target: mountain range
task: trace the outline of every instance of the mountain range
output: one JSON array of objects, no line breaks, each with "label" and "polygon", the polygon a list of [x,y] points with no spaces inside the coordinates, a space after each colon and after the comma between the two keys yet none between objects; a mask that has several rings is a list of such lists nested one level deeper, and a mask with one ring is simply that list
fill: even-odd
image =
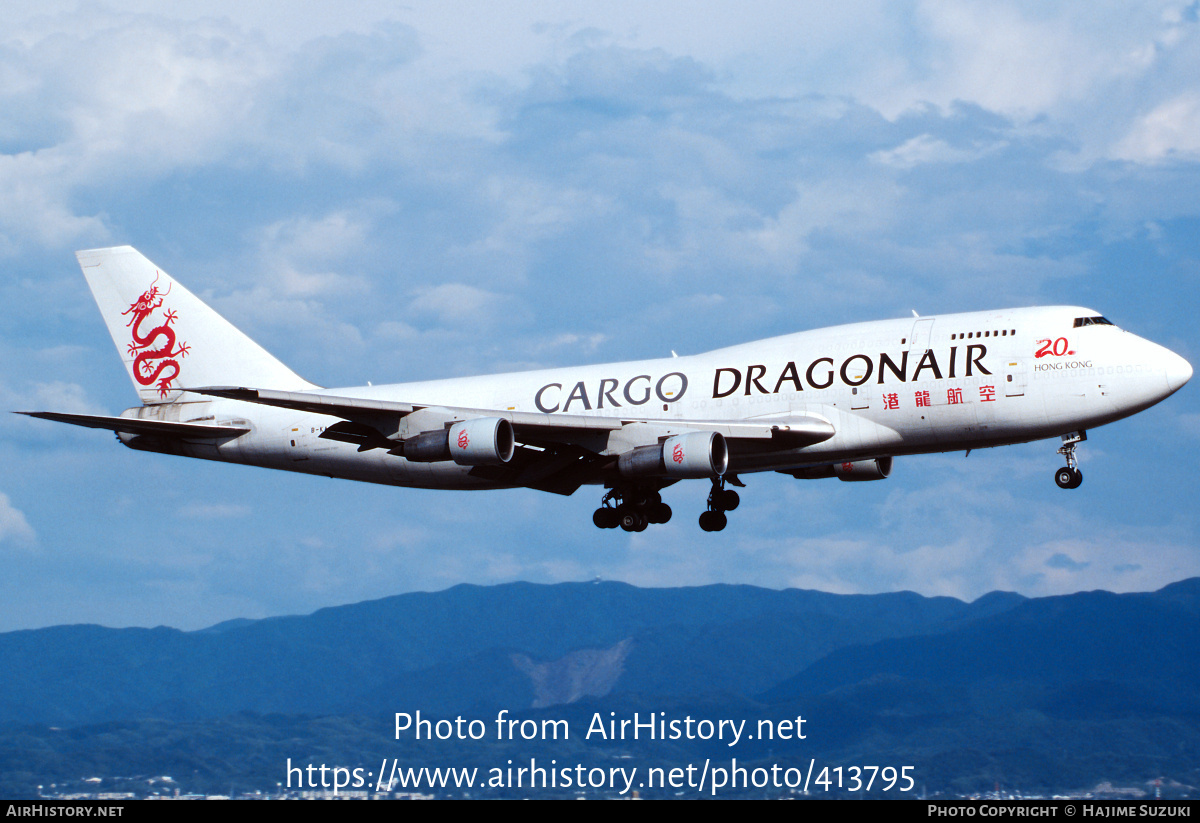
[{"label": "mountain range", "polygon": [[[328,758],[431,755],[391,736],[393,713],[420,711],[428,718],[457,716],[567,719],[580,732],[596,716],[730,717],[756,722],[805,716],[810,734],[804,741],[743,741],[734,752],[722,741],[630,741],[508,748],[471,743],[437,749],[441,756],[472,759],[540,752],[548,757],[636,757],[662,762],[735,754],[740,758],[818,757],[829,763],[913,764],[938,791],[971,792],[999,784],[1054,789],[1111,780],[1140,783],[1166,775],[1182,793],[1200,782],[1194,765],[1200,758],[1200,580],[1191,578],[1149,593],[1088,592],[1036,599],[997,591],[971,602],[905,592],[857,596],[727,585],[647,590],[616,582],[458,586],[441,592],[407,594],[290,617],[231,621],[197,631],[66,626],[0,634],[0,777],[38,750],[48,770],[153,767],[149,753],[171,751],[171,767],[227,783],[233,775],[278,780],[277,767],[298,745]],[[177,746],[180,738],[218,739],[226,760]],[[237,760],[253,750],[256,766]]]}]

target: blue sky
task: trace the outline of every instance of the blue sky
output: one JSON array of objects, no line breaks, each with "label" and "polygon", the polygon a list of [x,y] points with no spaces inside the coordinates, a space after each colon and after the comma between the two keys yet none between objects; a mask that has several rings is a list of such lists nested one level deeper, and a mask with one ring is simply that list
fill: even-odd
[{"label": "blue sky", "polygon": [[[75,249],[131,243],[308,379],[324,385],[388,382],[689,353],[775,334],[859,320],[1037,304],[1081,303],[1197,362],[1200,229],[1200,23],[1197,3],[755,3],[446,3],[317,5],[301,14],[294,3],[82,3],[8,4],[0,61],[0,408],[115,413],[137,402],[72,255]],[[1195,385],[1156,408],[1094,432],[1079,453],[1087,481],[1073,494],[1054,487],[1055,443],[898,460],[891,479],[868,485],[753,475],[727,531],[712,536],[696,527],[705,484],[680,484],[666,493],[676,519],[640,534],[595,530],[589,519],[600,493],[587,487],[569,499],[526,491],[456,493],[401,490],[130,452],[107,435],[8,415],[0,422],[0,631],[75,622],[196,628],[234,617],[261,617],[460,583],[616,579],[649,586],[726,582],[859,593],[908,589],[971,599],[996,588],[1037,596],[1088,589],[1145,590],[1200,573],[1200,532],[1193,489],[1200,416]]]}]

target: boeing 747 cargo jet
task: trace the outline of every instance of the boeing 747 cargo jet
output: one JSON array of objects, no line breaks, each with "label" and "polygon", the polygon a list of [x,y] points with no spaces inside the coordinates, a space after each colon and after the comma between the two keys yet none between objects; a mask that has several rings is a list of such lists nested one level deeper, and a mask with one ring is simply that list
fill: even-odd
[{"label": "boeing 747 cargo jet", "polygon": [[771,471],[805,479],[878,480],[888,477],[895,456],[974,449],[1057,437],[1066,464],[1054,474],[1058,487],[1074,490],[1082,481],[1074,451],[1089,430],[1145,410],[1180,389],[1192,376],[1190,363],[1171,351],[1117,327],[1092,309],[1068,306],[1013,309],[865,322],[791,334],[690,356],[393,385],[324,389],[302,379],[130,246],[77,252],[81,267],[142,403],[116,417],[23,411],[43,419],[114,431],[125,445],[137,449],[399,486],[451,489],[531,488],[569,496],[585,483],[606,488],[593,520],[597,527],[641,531],[672,516],[660,492],[681,479],[702,479],[712,486],[700,528],[719,532],[738,505],[742,474]]}]

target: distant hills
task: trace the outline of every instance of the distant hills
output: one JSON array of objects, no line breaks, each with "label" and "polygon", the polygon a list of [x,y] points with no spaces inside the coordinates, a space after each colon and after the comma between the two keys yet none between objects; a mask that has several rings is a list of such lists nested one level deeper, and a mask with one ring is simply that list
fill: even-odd
[{"label": "distant hills", "polygon": [[307,616],[232,621],[191,633],[172,629],[110,629],[88,624],[0,634],[0,722],[74,724],[143,718],[194,720],[240,712],[328,714],[387,712],[407,704],[447,715],[474,709],[545,707],[591,697],[633,692],[676,698],[731,694],[750,697],[778,687],[830,653],[883,640],[934,636],[1004,614],[1025,601],[1015,594],[994,594],[969,604],[950,598],[927,598],[910,592],[858,596],[722,585],[695,588],[641,589],[617,582],[550,585],[512,584],[490,587],[462,585],[437,593],[415,593],[323,610]]},{"label": "distant hills", "polygon": [[1074,715],[1157,712],[1200,713],[1200,580],[1193,579],[1170,585],[1153,594],[1115,594],[1099,591],[1024,601],[1003,612],[967,622],[954,630],[935,635],[899,638],[841,648],[763,694],[768,701],[827,693],[879,678],[987,693],[998,705],[1035,706],[1043,710]]},{"label": "distant hills", "polygon": [[[302,750],[326,757],[430,757],[430,752],[389,737],[392,713],[419,709],[427,716],[493,717],[501,708],[526,718],[564,718],[581,731],[595,713],[770,719],[805,716],[812,734],[805,742],[742,742],[735,751],[711,741],[613,743],[510,747],[474,743],[436,748],[440,756],[481,760],[540,752],[547,757],[633,757],[665,762],[734,754],[743,760],[815,757],[827,763],[913,764],[929,791],[971,792],[1000,786],[1047,790],[1167,777],[1177,794],[1200,780],[1200,580],[1192,578],[1151,593],[1117,594],[1100,591],[1033,599],[996,591],[971,603],[910,593],[847,595],[734,586],[647,590],[612,582],[548,585],[457,586],[444,592],[408,594],[285,618],[231,621],[200,631],[65,626],[0,635],[0,785],[25,785],[12,769],[36,752],[47,769],[65,774],[165,761],[203,781],[279,780],[277,765]],[[220,758],[180,746],[184,739],[219,741]]]}]

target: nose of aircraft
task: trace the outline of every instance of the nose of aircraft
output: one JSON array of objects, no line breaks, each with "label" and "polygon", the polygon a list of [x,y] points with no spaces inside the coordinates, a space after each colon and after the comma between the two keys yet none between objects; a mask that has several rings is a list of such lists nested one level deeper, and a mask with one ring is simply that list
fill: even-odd
[{"label": "nose of aircraft", "polygon": [[1176,391],[1189,381],[1193,373],[1192,367],[1188,361],[1173,352],[1167,351],[1165,370],[1167,383],[1172,392]]}]

